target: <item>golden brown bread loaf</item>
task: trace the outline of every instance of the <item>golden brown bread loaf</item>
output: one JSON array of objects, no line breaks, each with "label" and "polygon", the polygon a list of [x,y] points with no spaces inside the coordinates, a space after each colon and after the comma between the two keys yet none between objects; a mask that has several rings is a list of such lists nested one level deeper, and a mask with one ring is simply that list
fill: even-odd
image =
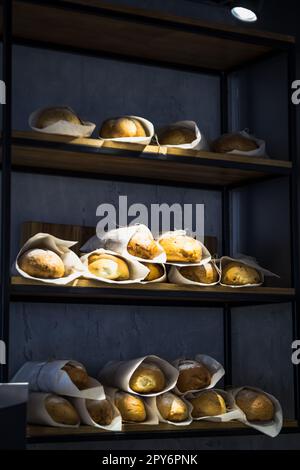
[{"label": "golden brown bread loaf", "polygon": [[123,281],[121,280],[127,280],[130,278],[130,274],[128,265],[125,260],[117,256],[106,254],[97,254],[95,253],[90,256],[88,260],[88,268],[91,273],[98,277],[106,279]]},{"label": "golden brown bread loaf", "polygon": [[219,275],[216,268],[213,263],[208,263],[201,266],[189,266],[180,268],[180,272],[182,276],[190,280],[191,281],[203,284],[212,284],[217,282],[219,278]]},{"label": "golden brown bread loaf", "polygon": [[211,383],[211,375],[208,369],[202,364],[196,361],[191,360],[187,360],[179,364],[179,376],[177,382],[177,386],[178,390],[182,393],[195,390],[200,390],[208,387]]},{"label": "golden brown bread loaf", "polygon": [[214,152],[221,153],[228,153],[234,151],[248,152],[253,151],[258,149],[257,143],[252,139],[246,137],[239,133],[237,134],[225,134],[218,139],[212,144],[212,148]]},{"label": "golden brown bread loaf", "polygon": [[55,422],[60,424],[69,425],[75,425],[79,424],[80,420],[79,416],[76,410],[72,404],[67,400],[59,396],[54,395],[50,395],[45,398],[45,407],[48,413]]},{"label": "golden brown bread loaf", "polygon": [[130,394],[125,392],[117,392],[115,396],[115,404],[119,411],[122,417],[122,421],[133,422],[143,422],[146,420],[147,416],[145,405],[142,398]]},{"label": "golden brown bread loaf", "polygon": [[164,270],[163,266],[159,264],[147,263],[143,263],[150,271],[145,280],[146,281],[150,282],[161,278],[164,274]]},{"label": "golden brown bread loaf", "polygon": [[175,262],[196,263],[201,261],[202,257],[202,248],[201,243],[197,240],[189,236],[183,235],[169,234],[171,235],[161,238],[159,242],[162,247],[166,253],[168,262]]},{"label": "golden brown bread loaf", "polygon": [[45,128],[62,120],[74,125],[82,125],[81,121],[74,112],[72,112],[69,108],[65,107],[55,107],[51,108],[48,108],[41,111],[38,115],[36,120],[35,127],[41,129]]},{"label": "golden brown bread loaf", "polygon": [[128,253],[133,256],[138,257],[144,259],[148,259],[150,260],[156,258],[161,252],[159,245],[151,236],[149,233],[138,232],[130,239],[127,248]]},{"label": "golden brown bread loaf", "polygon": [[273,403],[269,397],[266,394],[257,392],[253,390],[243,389],[237,394],[236,398],[236,402],[238,406],[245,414],[249,422],[268,422],[274,419],[275,412],[275,408]]},{"label": "golden brown bread loaf", "polygon": [[103,426],[107,426],[111,424],[114,418],[114,409],[110,401],[106,399],[102,400],[96,400],[86,399],[86,407],[90,416],[94,422],[98,424]]},{"label": "golden brown bread loaf", "polygon": [[224,398],[219,394],[214,391],[210,390],[208,391],[202,392],[196,397],[188,399],[193,407],[192,413],[192,417],[197,419],[206,416],[218,416],[226,413],[226,404]]},{"label": "golden brown bread loaf", "polygon": [[159,367],[155,364],[150,362],[144,361],[134,372],[131,377],[129,383],[130,387],[134,392],[144,394],[161,392],[165,388],[166,380],[164,374]]},{"label": "golden brown bread loaf", "polygon": [[146,137],[147,135],[146,130],[143,125],[138,119],[126,117],[121,117],[119,118],[106,120],[102,125],[100,132],[100,137],[105,139],[118,138],[129,137],[127,138],[136,137]]},{"label": "golden brown bread loaf", "polygon": [[160,414],[165,420],[173,422],[182,422],[188,419],[189,413],[189,409],[187,405],[181,398],[170,392],[167,392],[163,394],[156,397],[156,403]]},{"label": "golden brown bread loaf", "polygon": [[87,388],[88,388],[88,383],[89,379],[88,374],[86,370],[83,365],[76,363],[72,362],[68,362],[62,369],[63,370],[67,373],[71,380],[77,387],[79,390],[83,390]]},{"label": "golden brown bread loaf", "polygon": [[40,249],[31,249],[22,254],[18,260],[18,264],[21,269],[25,272],[31,276],[40,278],[51,279],[60,278],[65,275],[65,269],[64,264],[61,258],[54,252],[50,250]]},{"label": "golden brown bread loaf", "polygon": [[196,138],[195,132],[193,130],[182,127],[169,127],[161,132],[159,135],[159,141],[160,145],[180,145],[192,143]]},{"label": "golden brown bread loaf", "polygon": [[241,263],[237,262],[229,262],[222,270],[222,283],[226,285],[235,286],[241,286],[250,284],[254,285],[261,284],[262,280],[260,273],[255,269],[251,267]]}]

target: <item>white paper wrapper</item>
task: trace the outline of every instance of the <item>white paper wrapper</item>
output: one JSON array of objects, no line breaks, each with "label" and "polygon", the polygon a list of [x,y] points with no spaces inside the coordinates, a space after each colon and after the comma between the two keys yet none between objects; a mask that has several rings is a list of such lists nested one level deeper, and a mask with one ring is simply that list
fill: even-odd
[{"label": "white paper wrapper", "polygon": [[[160,147],[159,151],[164,154],[167,153],[164,149],[173,148],[187,149],[202,150],[210,150],[206,139],[199,129],[197,125],[194,121],[179,121],[169,126],[165,126],[158,131],[156,137],[157,143]],[[160,145],[159,141],[159,137],[160,133],[167,129],[171,128],[187,128],[195,133],[195,139],[191,142],[186,144],[176,145]]]},{"label": "white paper wrapper", "polygon": [[[103,142],[107,142],[112,141],[110,142],[129,143],[134,143],[142,145],[149,145],[154,135],[154,128],[153,124],[149,121],[141,117],[133,116],[125,115],[127,116],[121,116],[127,118],[136,119],[141,122],[146,130],[147,137],[122,137],[117,138],[105,139],[100,136],[99,135],[99,139]],[[114,119],[118,119],[116,118],[111,118]]]},{"label": "white paper wrapper", "polygon": [[180,268],[176,266],[172,266],[168,274],[168,278],[171,283],[179,285],[191,285],[201,287],[209,287],[214,286],[219,284],[221,279],[221,273],[215,262],[212,259],[211,263],[212,262],[218,273],[219,277],[218,281],[214,283],[206,284],[193,281],[190,280],[183,276],[180,271]]},{"label": "white paper wrapper", "polygon": [[134,256],[127,252],[127,247],[129,242],[133,236],[137,233],[141,233],[145,234],[145,236],[153,238],[152,234],[148,227],[142,224],[138,224],[131,226],[118,228],[110,231],[104,234],[102,239],[104,243],[107,250],[110,250],[120,254],[128,259],[137,260],[141,262],[146,262],[157,263],[161,264],[166,262],[166,255],[162,247],[158,246],[161,250],[161,252],[158,256],[153,259],[149,260]]},{"label": "white paper wrapper", "polygon": [[[114,411],[114,416],[113,420],[110,424],[105,426],[101,425],[95,422],[91,417],[86,406],[86,400],[79,398],[74,398],[70,399],[70,400],[76,409],[80,417],[82,423],[86,425],[92,426],[110,431],[122,431],[122,419],[120,414],[113,401],[110,397],[106,396],[106,399],[110,401],[113,407]],[[102,400],[97,400],[100,401]]]},{"label": "white paper wrapper", "polygon": [[88,388],[84,390],[79,390],[75,384],[71,380],[69,376],[62,368],[68,363],[80,365],[78,362],[70,360],[55,360],[47,362],[26,362],[13,377],[12,381],[27,382],[29,383],[29,390],[33,392],[50,392],[55,394],[73,397],[100,400],[105,398],[104,390],[102,386],[97,380],[90,377],[89,380]]},{"label": "white paper wrapper", "polygon": [[255,422],[249,422],[247,419],[245,414],[241,410],[241,417],[237,419],[246,425],[263,433],[270,437],[276,437],[280,434],[283,424],[283,414],[281,406],[278,400],[273,396],[265,392],[260,389],[249,386],[244,386],[246,387],[242,387],[230,390],[230,393],[233,397],[235,399],[239,392],[244,389],[252,390],[256,392],[265,394],[273,403],[275,408],[275,414],[274,419],[270,422],[265,423]]},{"label": "white paper wrapper", "polygon": [[[198,418],[193,418],[194,421],[200,421],[223,422],[228,422],[238,420],[243,417],[243,414],[236,404],[234,398],[231,393],[224,391],[225,390],[214,389],[215,393],[216,392],[224,398],[227,408],[227,413],[222,415],[210,416],[205,416]],[[185,396],[186,400],[196,398],[204,392],[204,391],[194,393],[190,393]]]},{"label": "white paper wrapper", "polygon": [[140,283],[144,284],[147,284],[162,283],[167,281],[167,277],[166,266],[162,264],[161,266],[162,266],[164,273],[161,277],[156,279],[152,281],[145,281],[145,280]]},{"label": "white paper wrapper", "polygon": [[97,236],[97,235],[93,235],[83,246],[80,247],[80,252],[85,254],[87,253],[89,254],[101,248],[105,249],[104,248],[104,241]]},{"label": "white paper wrapper", "polygon": [[[236,258],[227,257],[223,257],[220,259],[221,279],[220,284],[225,287],[229,287],[235,289],[245,288],[252,287],[261,287],[264,283],[265,277],[274,277],[279,278],[279,276],[261,267],[254,258],[248,257],[244,255],[240,255]],[[261,276],[261,282],[258,284],[250,284],[239,286],[235,286],[222,283],[222,271],[226,265],[231,262],[237,262],[253,268],[257,270]]]},{"label": "white paper wrapper", "polygon": [[56,427],[73,428],[77,428],[80,424],[80,419],[77,425],[68,425],[59,423],[53,420],[53,419],[48,412],[46,408],[45,403],[46,398],[52,395],[51,393],[39,393],[35,392],[29,394],[29,398],[27,406],[27,419],[28,423],[39,425],[51,426]]},{"label": "white paper wrapper", "polygon": [[178,371],[180,366],[183,364],[188,363],[192,361],[197,361],[203,365],[207,368],[211,375],[211,382],[209,386],[203,389],[199,390],[193,390],[187,391],[183,393],[179,391],[177,387],[175,387],[175,392],[180,396],[184,396],[190,393],[194,393],[214,388],[216,385],[222,378],[225,374],[225,370],[221,364],[213,358],[207,355],[197,354],[194,359],[179,358],[173,362],[173,366],[174,365]]},{"label": "white paper wrapper", "polygon": [[[119,254],[109,250],[99,249],[85,255],[80,259],[85,268],[83,275],[84,278],[89,279],[95,280],[107,283],[114,284],[129,284],[138,283],[144,280],[147,275],[148,275],[149,271],[147,267],[143,265],[135,259],[129,259]],[[112,280],[99,277],[91,273],[88,269],[88,258],[94,253],[104,253],[109,254],[114,256],[118,256],[124,259],[128,265],[130,274],[130,279],[121,281],[116,280]]]},{"label": "white paper wrapper", "polygon": [[[42,129],[35,127],[40,112],[50,108],[40,108],[32,113],[29,118],[29,125],[34,131],[42,133],[71,136],[76,137],[90,137],[95,129],[96,125],[90,122],[82,122],[82,125],[78,125],[70,123],[66,121],[61,120],[56,123],[46,127]],[[69,109],[73,114],[76,114],[72,109],[66,106],[65,108]]]},{"label": "white paper wrapper", "polygon": [[[203,243],[198,240],[202,247],[202,258],[200,262],[196,263],[173,262],[170,262],[166,261],[165,264],[175,266],[181,267],[190,266],[198,266],[206,264],[210,261],[211,261],[211,255],[208,250],[203,244]],[[186,230],[176,230],[174,231],[166,232],[161,235],[158,239],[158,242],[164,238],[167,238],[171,236],[189,236]]]},{"label": "white paper wrapper", "polygon": [[[29,279],[37,280],[44,283],[59,285],[66,285],[70,283],[81,276],[84,270],[84,268],[79,258],[70,248],[78,242],[62,240],[46,233],[38,233],[29,239],[22,247],[17,256],[13,269],[13,273],[18,273],[23,277]],[[55,252],[63,261],[65,268],[65,276],[57,279],[48,279],[35,277],[31,276],[21,269],[18,264],[18,260],[23,253],[32,249],[46,249]]]},{"label": "white paper wrapper", "polygon": [[[153,355],[149,355],[140,358],[127,361],[112,361],[106,364],[99,374],[99,379],[106,387],[111,387],[137,395],[152,397],[173,389],[177,383],[178,373],[177,369],[165,360]],[[129,383],[131,377],[134,372],[143,361],[154,363],[161,369],[165,376],[166,380],[166,388],[159,393],[139,394],[135,392],[130,388]]]},{"label": "white paper wrapper", "polygon": [[148,399],[151,407],[155,412],[157,415],[159,422],[161,422],[176,426],[187,426],[191,424],[193,420],[191,414],[192,410],[192,406],[191,405],[185,398],[181,397],[180,398],[185,402],[188,407],[189,411],[189,415],[187,419],[185,421],[179,422],[175,422],[167,420],[164,419],[161,415],[157,406],[156,397],[153,397]]}]

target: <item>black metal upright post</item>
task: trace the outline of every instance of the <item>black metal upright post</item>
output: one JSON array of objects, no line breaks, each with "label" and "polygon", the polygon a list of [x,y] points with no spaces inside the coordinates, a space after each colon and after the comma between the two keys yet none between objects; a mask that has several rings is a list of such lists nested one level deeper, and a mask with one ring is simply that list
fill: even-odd
[{"label": "black metal upright post", "polygon": [[[288,87],[289,135],[289,151],[290,159],[293,164],[293,168],[290,180],[290,195],[291,245],[291,278],[293,287],[296,289],[296,298],[292,305],[293,327],[293,340],[300,339],[300,320],[299,316],[300,294],[300,288],[299,283],[300,279],[299,262],[299,257],[300,253],[299,246],[299,203],[298,199],[299,195],[297,189],[299,181],[298,169],[299,169],[297,154],[297,120],[296,107],[293,103],[291,97],[291,88],[292,82],[297,78],[296,67],[296,51],[295,46],[291,46],[288,56]],[[294,366],[294,388],[295,410],[295,416],[300,426],[300,366]]]},{"label": "black metal upright post", "polygon": [[2,198],[1,213],[1,339],[6,343],[6,365],[1,367],[1,382],[8,381],[9,340],[9,329],[10,317],[9,313],[10,303],[10,250],[11,228],[11,144],[12,122],[12,2],[11,0],[4,0],[3,5],[3,77],[6,87],[6,103],[3,107],[2,157],[2,181],[1,194]]}]

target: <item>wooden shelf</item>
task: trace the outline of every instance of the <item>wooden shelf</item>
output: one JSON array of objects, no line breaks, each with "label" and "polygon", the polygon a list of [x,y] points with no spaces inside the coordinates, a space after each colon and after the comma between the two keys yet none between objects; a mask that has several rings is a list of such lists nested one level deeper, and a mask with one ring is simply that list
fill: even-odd
[{"label": "wooden shelf", "polygon": [[[245,435],[258,434],[258,432],[238,422],[223,423],[201,422],[193,422],[190,426],[180,427],[170,425],[162,423],[156,426],[152,426],[131,424],[123,425],[123,430],[118,432],[111,432],[93,427],[87,426],[82,426],[76,429],[60,428],[37,426],[28,426],[27,435],[27,439],[28,443],[67,442],[105,440],[118,440],[160,438],[186,438],[211,436],[234,435]],[[282,433],[291,433],[299,431],[296,421],[285,421]]]},{"label": "wooden shelf", "polygon": [[48,172],[85,177],[104,178],[112,177],[132,179],[137,182],[157,182],[161,183],[203,185],[213,187],[236,186],[245,184],[252,181],[289,175],[292,169],[291,162],[267,159],[215,153],[194,150],[168,149],[166,153],[163,148],[153,145],[144,146],[131,144],[107,143],[103,145],[99,139],[73,138],[30,132],[18,132],[13,132],[13,145],[12,164],[14,170]]},{"label": "wooden shelf", "polygon": [[222,303],[245,304],[282,303],[292,301],[295,295],[295,290],[290,288],[266,288],[268,287],[233,289],[220,286],[209,287],[181,286],[167,283],[155,284],[148,284],[112,285],[95,281],[80,279],[67,286],[55,286],[19,277],[13,277],[11,283],[11,293],[13,301],[61,302],[94,303],[116,303],[123,302],[136,303],[151,302],[170,305],[178,303],[204,305],[221,305]]},{"label": "wooden shelf", "polygon": [[160,12],[110,5],[109,2],[81,0],[56,2],[45,0],[39,5],[29,1],[14,1],[14,37],[17,42],[41,45],[42,46],[79,51],[89,54],[107,55],[130,59],[182,67],[201,68],[218,71],[223,70],[231,70],[250,62],[257,60],[272,52],[284,49],[295,41],[293,37],[279,34],[266,33],[253,30],[214,24],[190,18],[183,18]]}]

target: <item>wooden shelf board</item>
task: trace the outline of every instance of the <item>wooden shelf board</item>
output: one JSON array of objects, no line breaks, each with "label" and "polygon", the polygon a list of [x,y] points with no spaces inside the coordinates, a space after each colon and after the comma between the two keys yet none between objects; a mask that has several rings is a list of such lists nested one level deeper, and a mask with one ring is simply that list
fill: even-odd
[{"label": "wooden shelf board", "polygon": [[220,154],[204,151],[173,149],[168,149],[152,145],[145,146],[130,144],[124,144],[107,142],[103,145],[99,139],[72,138],[32,132],[25,132],[15,131],[13,135],[13,149],[12,162],[14,170],[25,169],[42,172],[54,171],[79,175],[83,176],[90,175],[106,177],[112,176],[135,178],[136,182],[145,181],[176,182],[186,184],[203,185],[219,187],[242,184],[259,179],[290,174],[292,167],[291,162],[224,154]]}]

